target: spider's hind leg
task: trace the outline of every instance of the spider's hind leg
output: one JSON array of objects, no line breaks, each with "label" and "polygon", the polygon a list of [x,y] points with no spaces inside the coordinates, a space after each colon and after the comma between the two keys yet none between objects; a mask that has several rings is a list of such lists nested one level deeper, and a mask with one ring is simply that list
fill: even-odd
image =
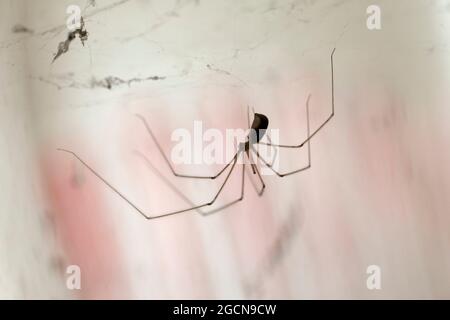
[{"label": "spider's hind leg", "polygon": [[257,166],[253,161],[252,157],[250,153],[248,153],[247,156],[249,162],[252,169],[253,174],[258,176],[258,179],[262,185],[260,190],[259,191],[256,185],[251,176],[249,178],[255,190],[260,197],[262,195],[264,191],[266,186],[264,181]]}]

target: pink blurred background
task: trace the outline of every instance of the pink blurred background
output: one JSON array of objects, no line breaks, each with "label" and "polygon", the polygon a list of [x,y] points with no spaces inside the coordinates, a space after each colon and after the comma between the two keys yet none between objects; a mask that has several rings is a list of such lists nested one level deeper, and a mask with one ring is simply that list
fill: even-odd
[{"label": "pink blurred background", "polygon": [[[381,10],[381,30],[369,31],[366,25],[368,1],[142,1],[0,1],[0,12],[11,12],[0,21],[0,97],[1,164],[0,227],[0,298],[20,298],[231,299],[249,298],[326,299],[450,298],[449,216],[450,166],[448,109],[450,1],[376,1]],[[74,150],[148,212],[161,212],[188,206],[132,151],[139,150],[196,204],[212,198],[221,181],[193,181],[174,178],[134,113],[144,115],[168,154],[174,145],[169,136],[176,128],[192,128],[194,120],[201,120],[206,128],[246,128],[247,104],[270,118],[270,127],[280,129],[281,143],[294,144],[305,138],[304,102],[311,93],[311,127],[316,128],[330,112],[330,52],[335,46],[335,117],[312,141],[312,169],[290,177],[264,176],[268,189],[258,198],[247,179],[244,201],[206,218],[194,212],[148,222],[71,156],[55,150],[61,147]],[[82,9],[89,37],[85,47],[75,40],[69,51],[50,64],[59,42],[66,38],[66,7],[77,3]],[[282,171],[298,168],[306,162],[306,150],[280,151]],[[165,79],[120,84],[109,89],[91,85],[98,79],[114,76],[125,80],[158,76]],[[68,290],[66,267],[77,264],[81,270],[81,290]],[[236,171],[223,192],[222,203],[239,196],[240,170]],[[381,290],[369,290],[366,285],[369,265],[379,265],[381,272]],[[212,174],[221,166],[194,166],[177,166],[178,171]],[[32,32],[10,32],[16,24],[27,26]]]}]

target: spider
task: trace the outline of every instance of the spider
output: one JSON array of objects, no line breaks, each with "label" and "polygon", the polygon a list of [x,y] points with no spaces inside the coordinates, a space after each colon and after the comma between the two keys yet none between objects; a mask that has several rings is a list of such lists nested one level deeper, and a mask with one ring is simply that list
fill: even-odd
[{"label": "spider", "polygon": [[[98,178],[146,219],[151,220],[170,216],[194,210],[196,210],[203,215],[207,215],[229,207],[243,200],[244,196],[245,172],[246,161],[242,162],[241,188],[239,198],[225,204],[218,208],[208,212],[204,212],[199,209],[213,205],[218,198],[228,181],[236,166],[238,158],[246,156],[250,160],[250,152],[252,152],[263,164],[280,177],[284,177],[304,171],[311,167],[311,163],[310,140],[334,117],[334,67],[333,58],[335,51],[335,47],[330,55],[331,73],[331,112],[327,118],[312,133],[310,132],[309,111],[309,106],[310,94],[306,101],[307,133],[307,138],[300,143],[295,145],[273,144],[266,133],[269,123],[268,117],[259,113],[254,113],[253,120],[250,125],[249,107],[247,111],[247,118],[250,131],[245,141],[239,144],[235,153],[231,160],[218,172],[214,175],[192,175],[179,173],[175,170],[152,131],[145,118],[138,114],[136,115],[142,122],[168,166],[173,175],[180,178],[197,179],[210,179],[214,180],[223,174],[227,168],[231,167],[219,189],[210,201],[200,204],[195,205],[175,187],[171,185],[191,206],[185,209],[173,211],[156,215],[148,215],[102,176],[73,151],[59,148],[57,150],[71,154]],[[276,148],[302,148],[306,143],[308,151],[308,161],[307,165],[293,171],[282,173],[273,168],[273,164],[265,160],[255,148],[256,144],[261,144]],[[257,192],[260,197],[263,193],[265,188],[265,184],[256,164],[249,161],[253,174],[256,174],[261,184],[261,189]],[[260,141],[266,135],[268,142]]]}]

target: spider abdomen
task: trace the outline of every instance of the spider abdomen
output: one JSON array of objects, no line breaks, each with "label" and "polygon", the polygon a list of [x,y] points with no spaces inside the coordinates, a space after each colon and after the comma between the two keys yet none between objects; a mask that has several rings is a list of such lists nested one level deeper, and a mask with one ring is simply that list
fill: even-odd
[{"label": "spider abdomen", "polygon": [[262,138],[266,132],[267,128],[268,128],[269,122],[268,118],[264,115],[263,114],[255,113],[254,119],[250,129],[252,130],[249,134],[249,139],[250,143],[258,143]]}]

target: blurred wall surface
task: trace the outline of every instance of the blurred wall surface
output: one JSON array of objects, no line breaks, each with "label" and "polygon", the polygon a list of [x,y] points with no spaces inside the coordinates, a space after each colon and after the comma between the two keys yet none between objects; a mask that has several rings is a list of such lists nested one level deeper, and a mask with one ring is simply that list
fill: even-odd
[{"label": "blurred wall surface", "polygon": [[[450,67],[450,1],[263,0],[227,1],[172,0],[166,1],[132,0],[0,0],[0,298],[79,298],[83,299],[116,298],[194,298],[380,299],[450,298],[450,125],[449,93]],[[270,128],[279,129],[281,144],[296,144],[306,138],[305,101],[310,94],[311,129],[316,129],[331,112],[330,55],[334,47],[335,116],[311,141],[311,168],[289,177],[263,176],[267,187],[261,198],[256,194],[247,174],[243,201],[205,218],[194,211],[158,220],[146,220],[70,154],[56,150],[61,147],[75,152],[149,215],[180,209],[212,199],[223,181],[175,178],[136,113],[144,116],[167,154],[174,145],[170,135],[179,127],[192,131],[196,120],[206,129],[247,128],[247,105],[270,118]],[[307,149],[279,149],[281,172],[301,168],[307,161]],[[70,5],[79,6],[87,36],[83,44],[78,35],[68,43],[67,10]],[[241,182],[238,166],[217,201],[218,207],[239,196]],[[176,165],[177,171],[209,176],[217,172],[221,165]],[[372,27],[379,17],[379,28]]]}]

